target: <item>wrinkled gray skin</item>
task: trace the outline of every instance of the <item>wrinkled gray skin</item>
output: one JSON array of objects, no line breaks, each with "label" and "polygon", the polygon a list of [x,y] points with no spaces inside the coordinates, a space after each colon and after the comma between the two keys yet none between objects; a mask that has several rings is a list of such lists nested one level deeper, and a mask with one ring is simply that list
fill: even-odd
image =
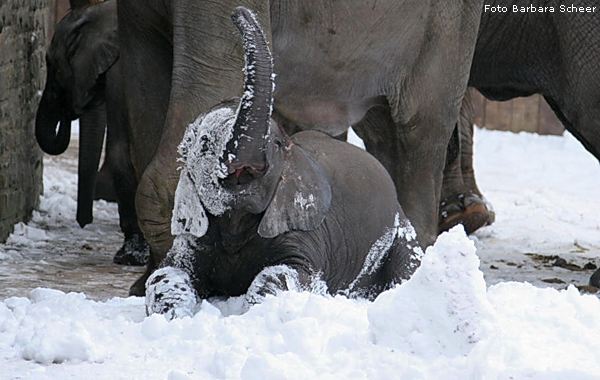
[{"label": "wrinkled gray skin", "polygon": [[[272,43],[277,76],[274,111],[274,119],[288,131],[299,129],[317,129],[333,135],[339,135],[355,124],[368,149],[387,169],[399,190],[400,203],[416,229],[423,246],[432,243],[437,233],[437,217],[446,152],[465,90],[481,11],[482,0],[455,0],[407,1],[385,0],[353,1],[274,1],[252,0],[215,2],[204,0],[143,1],[119,0],[120,42],[126,82],[126,101],[132,128],[133,157],[143,172],[136,199],[140,225],[152,248],[147,274],[132,287],[132,294],[144,294],[144,281],[171,246],[170,219],[177,178],[176,147],[190,122],[224,100],[239,96],[241,81],[238,74],[242,67],[240,44],[229,18],[230,11],[239,5],[255,10]],[[380,117],[372,118],[370,109],[384,114],[386,123],[380,123]],[[153,142],[137,138],[145,135],[157,137]]]},{"label": "wrinkled gray skin", "polygon": [[[523,7],[532,4],[538,6],[555,6],[555,13],[483,13],[469,81],[469,85],[477,89],[488,99],[501,101],[537,93],[543,96],[567,130],[577,138],[590,153],[600,160],[600,72],[597,65],[600,60],[600,24],[598,2],[589,0],[581,0],[565,3],[550,1],[491,1],[487,3],[492,6],[499,5],[512,8],[513,3]],[[472,117],[460,123],[461,135],[461,158],[468,170],[461,171],[468,191],[478,191],[472,169],[472,135],[473,121]],[[596,13],[562,13],[557,10],[560,5],[571,5],[597,7]],[[590,285],[600,287],[600,272],[596,272],[590,279]]]},{"label": "wrinkled gray skin", "polygon": [[[37,111],[36,122],[36,138],[41,148],[48,154],[61,154],[68,146],[70,138],[70,125],[72,120],[80,118],[80,133],[77,210],[77,220],[82,228],[93,221],[92,209],[95,192],[99,185],[96,181],[105,130],[107,134],[106,155],[103,168],[110,185],[114,187],[115,197],[119,205],[120,225],[125,237],[124,244],[114,258],[115,263],[131,265],[144,265],[150,252],[139,228],[134,203],[137,184],[130,157],[126,115],[124,111],[122,81],[120,72],[117,27],[116,1],[109,0],[97,5],[75,9],[64,17],[58,25],[47,53],[47,82]],[[59,127],[56,133],[57,122]]]},{"label": "wrinkled gray skin", "polygon": [[[266,294],[274,294],[282,290],[309,290],[373,298],[382,291],[410,276],[419,263],[421,250],[414,231],[398,204],[394,184],[383,166],[365,151],[318,131],[305,131],[288,138],[270,117],[273,92],[272,61],[267,42],[253,15],[246,8],[237,8],[232,18],[244,36],[247,61],[245,91],[240,104],[224,103],[201,118],[200,127],[190,126],[192,132],[186,132],[181,148],[184,164],[177,190],[172,230],[177,234],[173,246],[159,269],[148,278],[146,303],[148,313],[162,313],[172,318],[193,315],[197,300],[217,296],[237,296],[245,294],[249,303],[259,302]],[[212,164],[219,155],[225,172],[216,185],[220,190],[198,191],[207,164]],[[232,125],[230,141],[221,131],[230,120]],[[229,106],[231,118],[215,118]],[[218,130],[219,138],[198,132]],[[207,210],[197,212],[201,202]],[[230,197],[217,195],[224,190]]]}]

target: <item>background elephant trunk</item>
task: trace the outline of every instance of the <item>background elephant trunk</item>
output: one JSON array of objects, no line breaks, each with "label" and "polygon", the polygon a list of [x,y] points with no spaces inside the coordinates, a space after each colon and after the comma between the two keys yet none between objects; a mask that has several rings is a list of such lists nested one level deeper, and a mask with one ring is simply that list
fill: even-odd
[{"label": "background elephant trunk", "polygon": [[106,124],[106,111],[104,102],[101,102],[84,113],[80,118],[80,137],[79,156],[78,179],[78,188],[77,211],[76,220],[82,228],[93,221],[93,216],[92,211],[95,185],[102,149]]},{"label": "background elephant trunk", "polygon": [[[46,86],[36,114],[35,129],[36,139],[41,149],[47,154],[56,155],[62,154],[69,147],[71,128],[71,120],[65,111],[63,111],[62,105],[65,104],[64,98],[65,94],[53,81],[49,72]],[[60,123],[58,130],[55,127]]]},{"label": "background elephant trunk", "polygon": [[269,134],[269,126],[273,103],[273,92],[274,88],[272,56],[265,36],[254,14],[245,8],[237,7],[232,16],[232,20],[242,34],[246,62],[244,92],[242,96],[234,126],[233,137],[228,144],[227,150],[236,156],[228,164],[230,174],[234,173],[238,177],[242,172],[249,171],[253,176],[264,174],[267,168],[266,145]]}]

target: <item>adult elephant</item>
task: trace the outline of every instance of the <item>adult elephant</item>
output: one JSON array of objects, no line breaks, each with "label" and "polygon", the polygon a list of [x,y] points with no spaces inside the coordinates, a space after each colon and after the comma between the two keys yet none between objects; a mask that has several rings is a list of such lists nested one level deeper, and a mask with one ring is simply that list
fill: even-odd
[{"label": "adult elephant", "polygon": [[[398,189],[399,200],[424,245],[431,243],[437,234],[437,213],[446,151],[465,90],[482,6],[482,0],[455,0],[405,1],[377,0],[354,2],[307,1],[260,1],[256,0],[212,2],[184,0],[139,2],[131,0],[119,0],[119,30],[126,87],[126,102],[133,135],[132,142],[135,168],[143,173],[139,184],[136,203],[142,229],[152,248],[148,273],[132,287],[132,293],[142,295],[146,278],[171,246],[170,220],[174,193],[178,179],[176,149],[186,126],[198,116],[222,101],[239,95],[242,86],[239,71],[243,67],[241,47],[228,16],[237,5],[254,10],[271,39],[277,74],[274,110],[274,118],[287,129],[317,129],[332,135],[340,135],[350,126],[365,120],[358,129],[368,149],[389,171]],[[386,117],[369,117],[370,110]],[[157,137],[151,141],[141,139],[148,135]]]},{"label": "adult elephant", "polygon": [[103,167],[110,177],[119,207],[120,225],[125,237],[123,245],[113,259],[117,264],[142,265],[146,263],[149,250],[138,225],[134,202],[137,184],[130,158],[127,121],[123,105],[123,92],[119,58],[116,0],[108,0],[98,4],[74,9],[59,22],[47,53],[47,81],[36,115],[36,137],[40,146],[46,153],[55,155],[63,153],[69,145],[72,120],[80,118],[80,138],[78,176],[77,220],[81,228],[93,221],[92,209],[99,163],[106,129],[106,155]]},{"label": "adult elephant", "polygon": [[[477,89],[488,99],[501,101],[534,94],[541,94],[567,130],[577,138],[590,153],[600,160],[600,71],[596,68],[600,59],[600,6],[597,1],[587,0],[573,1],[566,5],[558,1],[545,1],[546,12],[513,12],[513,6],[520,8],[530,6],[530,2],[502,0],[487,2],[483,12],[468,85]],[[473,118],[462,120],[459,126],[463,137],[460,142],[462,152],[460,158],[469,170],[454,172],[453,178],[463,178],[465,192],[477,191],[472,168],[472,135]],[[590,284],[600,287],[600,272],[596,272],[591,278]],[[566,7],[572,5],[583,8],[583,12],[568,12]],[[492,7],[506,7],[507,12],[491,12]],[[464,107],[472,107],[467,102]],[[555,12],[549,12],[551,6]]]}]

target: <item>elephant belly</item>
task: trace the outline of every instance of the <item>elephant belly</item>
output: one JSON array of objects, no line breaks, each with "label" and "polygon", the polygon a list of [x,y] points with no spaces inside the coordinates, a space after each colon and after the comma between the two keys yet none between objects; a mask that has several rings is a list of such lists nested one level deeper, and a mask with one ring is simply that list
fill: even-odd
[{"label": "elephant belly", "polygon": [[353,125],[359,122],[370,108],[374,106],[385,102],[382,97],[373,97],[355,101],[343,101],[312,99],[308,98],[300,99],[296,96],[286,97],[281,95],[275,103],[275,108],[276,112],[302,129],[312,129],[321,131],[333,136],[339,135],[347,130],[349,126]]},{"label": "elephant belly", "polygon": [[393,95],[417,59],[427,23],[422,21],[428,18],[427,9],[420,0],[409,0],[400,3],[394,0],[342,1],[315,1],[299,0],[292,6],[272,8],[272,37],[276,77],[275,108],[277,112],[303,129],[316,129],[332,134],[331,130],[341,131],[361,120],[370,108],[385,101],[386,97]]}]

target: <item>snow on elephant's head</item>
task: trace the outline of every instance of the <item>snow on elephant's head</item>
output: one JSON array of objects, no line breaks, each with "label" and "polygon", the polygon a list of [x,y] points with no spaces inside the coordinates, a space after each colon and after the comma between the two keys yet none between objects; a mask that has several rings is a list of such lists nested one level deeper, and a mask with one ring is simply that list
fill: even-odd
[{"label": "snow on elephant's head", "polygon": [[182,164],[179,182],[176,190],[171,228],[174,235],[178,235],[182,233],[191,233],[196,236],[203,236],[206,231],[208,224],[204,208],[211,214],[217,216],[222,214],[229,209],[234,198],[233,194],[222,187],[218,180],[227,177],[228,171],[224,159],[227,143],[231,140],[236,115],[234,110],[228,107],[220,107],[200,116],[188,126],[178,149],[180,156],[179,160]]}]

